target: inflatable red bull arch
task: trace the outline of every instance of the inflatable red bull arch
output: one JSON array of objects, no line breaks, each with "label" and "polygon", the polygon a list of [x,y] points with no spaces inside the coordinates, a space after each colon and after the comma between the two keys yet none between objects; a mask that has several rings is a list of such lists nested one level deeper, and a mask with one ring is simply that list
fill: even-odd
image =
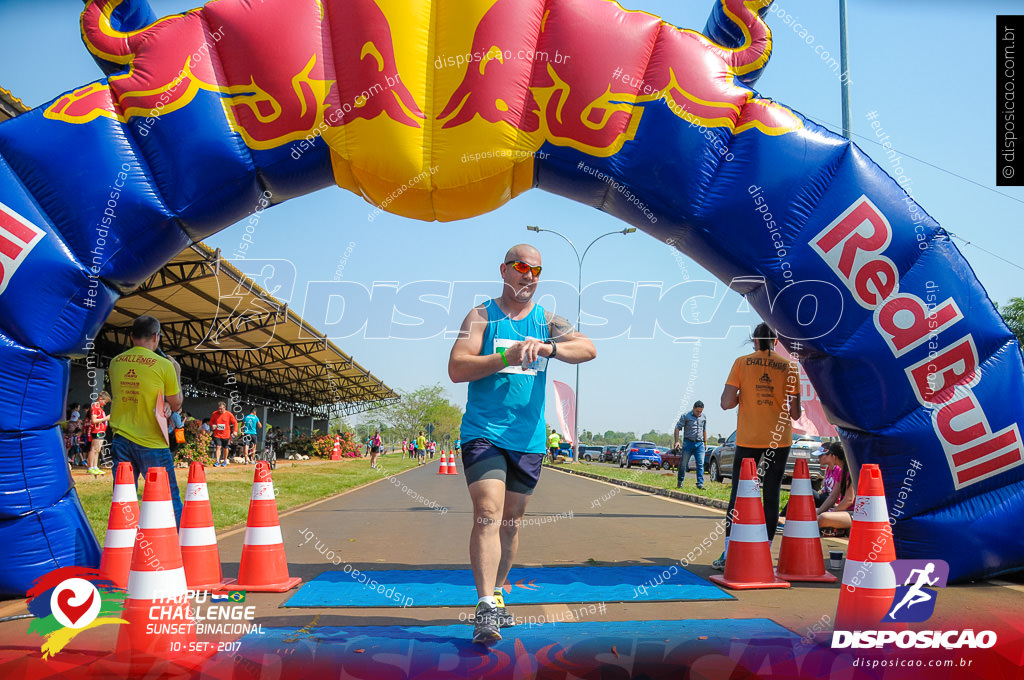
[{"label": "inflatable red bull arch", "polygon": [[1024,449],[1020,431],[1024,402],[1022,354],[968,264],[941,227],[857,146],[752,90],[772,51],[766,0],[719,0],[701,34],[604,0],[225,0],[159,20],[143,0],[89,0],[81,16],[84,43],[108,76],[0,125],[0,542],[0,593],[22,594],[37,576],[58,566],[98,563],[98,547],[70,480],[61,435],[70,358],[83,355],[120,294],[131,291],[188,245],[247,217],[270,195],[273,203],[337,185],[397,214],[421,220],[456,220],[484,213],[535,187],[591,205],[672,244],[738,291],[779,331],[803,365],[857,462],[878,464],[883,472],[899,557],[946,559],[952,579],[977,579],[1024,567],[1024,541],[1014,539],[1006,521],[1024,515]]}]

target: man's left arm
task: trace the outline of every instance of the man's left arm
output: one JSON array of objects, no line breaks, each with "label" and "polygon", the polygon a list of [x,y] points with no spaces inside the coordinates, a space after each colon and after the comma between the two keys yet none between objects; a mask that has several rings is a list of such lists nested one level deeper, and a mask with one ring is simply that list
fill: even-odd
[{"label": "man's left arm", "polygon": [[577,364],[592,360],[597,356],[596,348],[591,340],[577,330],[563,317],[545,310],[548,326],[550,339],[553,345],[545,345],[540,352],[541,356],[551,356],[569,364]]}]

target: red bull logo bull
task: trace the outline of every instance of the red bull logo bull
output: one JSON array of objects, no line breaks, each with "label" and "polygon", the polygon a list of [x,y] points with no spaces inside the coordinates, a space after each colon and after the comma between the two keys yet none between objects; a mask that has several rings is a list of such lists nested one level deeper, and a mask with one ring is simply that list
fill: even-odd
[{"label": "red bull logo bull", "polygon": [[[147,135],[159,117],[187,106],[201,90],[218,93],[229,124],[252,149],[269,149],[309,135],[322,121],[336,127],[358,118],[372,119],[383,114],[398,123],[420,128],[423,114],[398,74],[390,27],[383,13],[372,0],[350,0],[326,15],[321,2],[294,3],[270,0],[249,6],[241,3],[211,2],[205,8],[162,19],[139,31],[123,32],[113,28],[112,13],[124,0],[91,0],[81,16],[83,35],[90,51],[99,58],[128,66],[128,72],[110,77],[107,84],[94,83],[61,97],[46,110],[47,117],[84,124],[103,116],[126,122],[136,118],[140,135]],[[321,35],[323,20],[331,21],[333,63],[328,65],[323,42],[309,37]],[[328,77],[328,70],[340,73],[337,79]],[[274,50],[258,48],[273,43]]]},{"label": "red bull logo bull", "polygon": [[[615,3],[596,3],[574,0],[543,4],[530,0],[497,0],[479,23],[468,54],[436,58],[435,68],[467,63],[466,75],[438,116],[446,129],[462,125],[477,116],[490,122],[503,122],[528,133],[541,131],[545,140],[604,157],[616,153],[626,141],[634,138],[645,105],[661,100],[678,116],[696,126],[721,127],[738,133],[754,127],[767,134],[781,134],[801,127],[799,119],[783,106],[755,98],[753,92],[734,83],[734,76],[760,66],[767,60],[765,42],[749,38],[743,47],[734,51],[719,47],[697,32],[667,28],[658,18],[639,12],[625,12]],[[736,15],[754,21],[753,12],[740,2],[732,2]],[[509,101],[527,79],[532,84],[522,101]],[[585,16],[589,25],[598,27],[598,34],[576,30]],[[627,38],[637,34],[656,36],[653,45]],[[533,53],[532,62],[511,57]]]}]

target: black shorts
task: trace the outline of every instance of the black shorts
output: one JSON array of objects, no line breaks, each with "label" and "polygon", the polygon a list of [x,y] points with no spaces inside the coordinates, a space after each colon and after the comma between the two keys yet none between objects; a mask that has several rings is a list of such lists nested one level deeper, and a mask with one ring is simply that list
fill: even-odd
[{"label": "black shorts", "polygon": [[101,431],[99,432],[93,432],[92,434],[92,438],[95,439],[100,440],[104,440],[106,435],[106,431]]},{"label": "black shorts", "polygon": [[223,448],[228,449],[230,446],[230,439],[215,438],[213,439],[215,448]]},{"label": "black shorts", "polygon": [[506,484],[506,490],[527,495],[532,494],[539,480],[543,459],[543,453],[524,453],[501,448],[482,438],[477,438],[462,444],[462,457],[467,483],[471,484],[482,479],[499,479]]},{"label": "black shorts", "polygon": [[375,446],[371,447],[371,453],[380,453],[380,447],[378,446]]}]

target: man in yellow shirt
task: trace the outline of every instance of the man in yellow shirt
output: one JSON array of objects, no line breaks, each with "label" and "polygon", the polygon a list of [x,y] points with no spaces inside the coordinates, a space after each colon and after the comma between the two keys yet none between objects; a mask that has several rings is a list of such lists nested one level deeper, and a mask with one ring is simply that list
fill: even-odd
[{"label": "man in yellow shirt", "polygon": [[548,442],[547,442],[552,462],[554,462],[558,452],[561,439],[559,434],[555,431],[552,431],[548,438]]},{"label": "man in yellow shirt", "polygon": [[426,438],[422,430],[415,441],[417,460],[417,464],[421,465],[425,463],[425,459],[427,444]]},{"label": "man in yellow shirt", "polygon": [[176,480],[173,457],[169,449],[166,424],[158,421],[155,408],[160,394],[164,397],[164,418],[181,407],[180,366],[158,349],[161,334],[159,321],[151,316],[140,316],[133,322],[132,333],[133,347],[117,356],[111,361],[109,372],[113,396],[109,425],[116,431],[111,444],[115,467],[120,462],[131,462],[136,484],[140,475],[144,475],[150,467],[158,466],[166,468],[176,520],[180,526],[182,505]]}]

